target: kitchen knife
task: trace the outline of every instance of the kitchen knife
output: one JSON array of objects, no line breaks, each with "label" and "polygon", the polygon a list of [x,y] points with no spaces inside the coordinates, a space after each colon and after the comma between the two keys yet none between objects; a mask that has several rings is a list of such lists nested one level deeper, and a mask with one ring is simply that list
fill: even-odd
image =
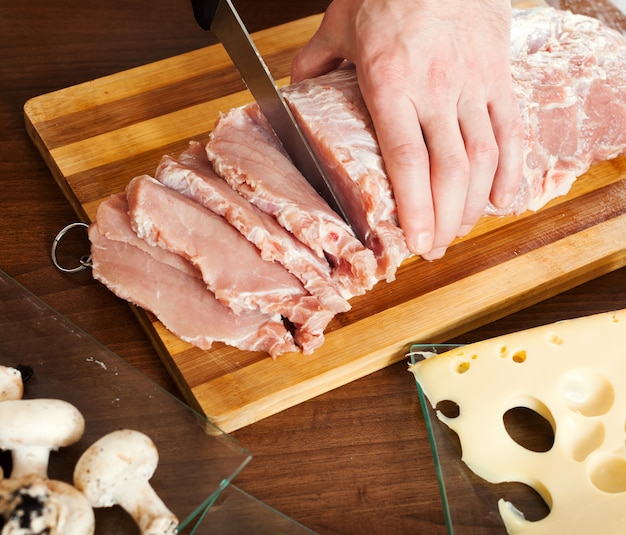
[{"label": "kitchen knife", "polygon": [[336,212],[354,229],[348,213],[343,208],[331,183],[326,176],[296,120],[271,75],[242,21],[230,0],[192,0],[194,15],[199,25],[204,29],[213,31],[226,50],[253,96],[295,165],[308,181]]}]

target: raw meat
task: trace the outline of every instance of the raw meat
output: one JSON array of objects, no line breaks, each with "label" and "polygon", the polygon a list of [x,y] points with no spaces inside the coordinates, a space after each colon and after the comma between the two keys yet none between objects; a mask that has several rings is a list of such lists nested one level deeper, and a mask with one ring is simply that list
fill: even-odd
[{"label": "raw meat", "polygon": [[[515,89],[523,115],[525,134],[525,162],[524,183],[513,209],[517,214],[527,209],[537,210],[553,199],[568,192],[577,177],[586,172],[593,163],[617,156],[626,149],[626,37],[595,19],[549,8],[514,12],[511,37],[511,63]],[[500,213],[492,209],[490,213]]]},{"label": "raw meat", "polygon": [[295,340],[305,353],[309,353],[323,343],[323,332],[334,313],[322,307],[318,299],[310,295],[299,280],[277,263],[263,260],[257,248],[245,238],[223,218],[148,176],[144,175],[132,179],[127,188],[127,196],[131,226],[138,236],[152,245],[158,245],[189,260],[201,271],[204,282],[220,301],[238,313],[247,309],[258,309],[268,314],[279,314],[287,318],[295,327]]},{"label": "raw meat", "polygon": [[284,153],[265,118],[255,104],[234,109],[218,119],[207,146],[207,152],[216,172],[243,196],[263,211],[275,217],[281,225],[314,251],[320,257],[327,256],[334,268],[334,277],[345,290],[344,295],[350,296],[362,294],[376,283],[377,262],[372,251],[364,247],[341,218],[336,214],[308,183]]},{"label": "raw meat", "polygon": [[[237,315],[229,308],[221,304],[207,288],[194,268],[178,256],[138,240],[132,231],[127,216],[124,223],[124,213],[119,210],[123,196],[114,196],[101,204],[98,213],[98,223],[90,225],[89,234],[91,245],[93,276],[105,285],[117,296],[152,312],[174,335],[202,349],[209,349],[216,340],[244,350],[268,352],[272,357],[285,352],[298,351],[291,335],[286,329],[278,315],[270,316],[257,311],[246,310]],[[99,229],[112,226],[122,222],[114,238],[108,237]]]},{"label": "raw meat", "polygon": [[128,205],[124,192],[112,195],[98,206],[96,217],[96,221],[99,233],[110,240],[115,241],[126,242],[130,245],[140,248],[152,256],[157,261],[171,266],[191,277],[201,278],[200,272],[185,259],[164,249],[150,245],[144,240],[138,237],[131,227],[128,212]]},{"label": "raw meat", "polygon": [[390,282],[394,280],[397,268],[410,255],[402,231],[398,225],[396,205],[377,142],[371,118],[363,101],[353,66],[341,68],[320,79],[310,79],[284,88],[283,93],[325,171],[338,189],[338,195],[342,203],[351,212],[351,220],[355,222],[357,234],[366,246],[374,252],[378,262],[377,278]]},{"label": "raw meat", "polygon": [[[359,93],[354,66],[347,65],[331,73],[284,89],[286,96],[316,152],[349,201],[347,206],[359,222],[355,230],[364,243],[325,203],[293,165],[255,104],[232,110],[220,117],[205,148],[194,142],[177,160],[165,156],[156,172],[163,184],[145,175],[130,182],[126,195],[114,195],[98,210],[97,223],[89,229],[95,255],[94,274],[120,296],[153,312],[177,335],[204,348],[217,339],[243,349],[264,350],[274,355],[299,348],[308,354],[323,342],[323,332],[333,315],[350,307],[346,300],[369,290],[379,279],[393,280],[398,267],[409,254],[396,220],[395,203],[367,110]],[[510,50],[514,87],[522,111],[525,155],[523,184],[513,205],[502,211],[488,205],[487,214],[520,213],[528,209],[535,210],[568,191],[575,179],[596,162],[616,156],[626,148],[626,37],[590,18],[548,8],[514,12]],[[184,325],[172,310],[196,310],[201,320]],[[210,307],[218,307],[216,329],[207,332],[206,320]],[[237,324],[221,333],[222,318],[237,317]],[[280,320],[282,315],[293,325],[293,339]]]},{"label": "raw meat", "polygon": [[[593,163],[614,157],[626,149],[626,37],[595,19],[549,8],[513,11],[510,52],[514,87],[522,113],[524,128],[524,179],[517,197],[511,207],[501,210],[489,204],[486,214],[520,213],[526,210],[537,210],[553,199],[568,192],[576,178],[588,170]],[[334,72],[282,89],[320,158],[329,166],[340,161],[342,182],[348,177],[366,191],[374,184],[382,184],[385,171],[369,116],[358,93],[354,65],[348,65]],[[383,220],[392,222],[391,194],[381,185],[382,209],[365,203],[368,221],[376,219],[377,208],[384,214]]]},{"label": "raw meat", "polygon": [[234,190],[221,178],[216,175],[208,160],[204,146],[192,140],[188,149],[179,155],[178,160],[168,156],[163,157],[156,171],[155,178],[165,185],[192,199],[225,219],[259,249],[264,260],[280,262],[286,269],[300,280],[308,291],[319,299],[323,306],[336,313],[348,310],[351,306],[342,296],[337,285],[332,278],[330,266],[325,258],[319,258],[306,246],[297,240],[270,216],[260,210],[245,199]]}]

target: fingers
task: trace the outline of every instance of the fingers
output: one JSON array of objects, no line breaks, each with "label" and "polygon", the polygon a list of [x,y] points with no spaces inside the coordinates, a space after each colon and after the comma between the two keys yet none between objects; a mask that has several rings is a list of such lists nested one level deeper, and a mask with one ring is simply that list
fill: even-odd
[{"label": "fingers", "polygon": [[505,92],[498,91],[499,96],[506,95],[489,105],[485,104],[488,100],[481,91],[468,91],[467,100],[460,100],[457,109],[429,119],[422,118],[422,126],[430,156],[431,170],[432,196],[435,216],[435,231],[432,250],[421,256],[432,261],[443,256],[447,247],[457,236],[461,237],[469,233],[483,214],[489,199],[498,207],[507,207],[511,205],[519,188],[522,177],[522,136],[520,112],[517,102]]},{"label": "fingers", "polygon": [[459,124],[469,165],[469,179],[465,204],[457,234],[459,236],[463,236],[469,233],[478,220],[483,214],[491,192],[499,158],[499,149],[488,110],[483,98],[482,100],[474,99],[459,105]]},{"label": "fingers", "polygon": [[[419,114],[415,104],[408,95],[403,98],[400,91],[393,91],[393,84],[386,84],[386,90],[375,91],[363,83],[363,92],[373,119],[387,172],[392,184],[398,210],[399,223],[404,232],[408,247],[414,253],[431,260],[442,257],[447,247],[458,234],[463,223],[473,224],[478,217],[476,209],[466,217],[466,206],[469,190],[479,200],[474,203],[484,205],[489,194],[491,182],[480,190],[470,189],[470,164],[460,129],[455,106],[432,106],[430,113]],[[490,168],[492,178],[496,167],[494,163]]]},{"label": "fingers", "polygon": [[[458,91],[451,87],[445,67],[438,71],[434,66],[430,73],[427,91],[421,94],[409,90],[414,87],[400,76],[393,77],[387,70],[386,85],[372,87],[368,86],[366,73],[360,76],[362,91],[373,119],[386,168],[391,181],[398,210],[399,225],[403,228],[409,249],[414,253],[433,260],[442,257],[451,241],[458,235],[463,224],[473,225],[487,201],[496,164],[493,155],[469,159],[457,112]],[[478,186],[471,184],[472,173],[488,177],[488,184]],[[495,145],[492,133],[487,144],[490,151]],[[481,129],[491,133],[487,116],[486,125]],[[472,204],[468,212],[468,194]],[[487,115],[485,106],[482,115]]]},{"label": "fingers", "polygon": [[497,208],[507,208],[512,204],[520,187],[523,176],[523,132],[520,108],[512,89],[503,90],[504,97],[497,102],[490,113],[494,132],[499,149],[498,166],[495,175],[490,200]]},{"label": "fingers", "polygon": [[[467,99],[453,106],[451,98],[444,97],[444,102],[424,101],[421,114],[409,97],[401,99],[380,93],[376,106],[370,104],[373,118],[383,124],[376,127],[382,152],[396,197],[399,222],[404,231],[410,251],[432,260],[442,257],[450,243],[458,236],[465,236],[481,217],[490,198],[500,196],[501,202],[510,205],[521,181],[521,132],[518,106],[505,108],[494,105],[499,114],[490,113],[484,95],[472,91]],[[508,152],[503,157],[510,156],[504,165],[502,151]]]},{"label": "fingers", "polygon": [[433,242],[431,250],[422,255],[425,259],[434,260],[443,256],[448,246],[458,234],[465,214],[468,190],[470,183],[470,165],[456,116],[448,112],[447,114],[436,115],[422,122],[431,162],[430,176],[432,192],[432,200],[435,216],[435,229]]},{"label": "fingers", "polygon": [[372,119],[387,172],[391,182],[397,207],[399,223],[404,232],[409,249],[416,254],[424,254],[431,250],[434,238],[435,226],[435,217],[432,199],[429,156],[414,103],[410,96],[403,93],[404,84],[401,79],[397,80],[388,71],[385,85],[372,85],[370,77],[365,73],[358,73],[361,90]]},{"label": "fingers", "polygon": [[[293,82],[320,75],[337,67],[346,59],[355,63],[363,96],[372,118],[385,164],[395,195],[399,221],[411,251],[428,259],[441,258],[454,238],[467,234],[482,215],[489,200],[500,209],[510,206],[522,180],[522,123],[518,103],[514,97],[507,50],[510,13],[507,3],[495,0],[489,2],[492,18],[478,17],[465,22],[453,32],[447,30],[459,20],[459,10],[465,12],[465,2],[444,3],[448,11],[423,5],[423,16],[414,17],[414,4],[409,0],[380,2],[333,0],[318,31],[294,59],[291,73]],[[486,21],[488,31],[477,40],[476,28],[483,28]],[[380,32],[380,20],[385,21],[386,34]],[[463,40],[459,31],[467,31]]]}]

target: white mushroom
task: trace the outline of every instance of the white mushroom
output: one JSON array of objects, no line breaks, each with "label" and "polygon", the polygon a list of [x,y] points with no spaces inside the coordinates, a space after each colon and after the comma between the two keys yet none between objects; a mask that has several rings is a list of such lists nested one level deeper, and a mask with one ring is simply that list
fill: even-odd
[{"label": "white mushroom", "polygon": [[50,480],[37,475],[30,475],[25,477],[0,480],[0,521],[2,525],[2,535],[91,535],[95,532],[95,518],[93,510],[85,496],[70,484],[55,480]]},{"label": "white mushroom", "polygon": [[23,394],[23,382],[22,373],[16,368],[0,365],[0,401],[21,399]]},{"label": "white mushroom", "polygon": [[108,434],[99,439],[86,450],[77,462],[74,473],[74,485],[83,492],[93,507],[110,507],[117,504],[127,511],[134,519],[143,535],[172,535],[177,533],[178,521],[175,515],[168,509],[152,487],[149,482],[158,465],[158,454],[156,446],[150,438],[144,434],[133,430],[119,430]]},{"label": "white mushroom", "polygon": [[35,399],[8,400],[0,402],[0,449],[11,451],[12,465],[11,478],[17,478],[31,474],[47,477],[47,470],[50,452],[78,441],[84,432],[84,418],[77,408],[71,404],[62,400],[41,398]]}]

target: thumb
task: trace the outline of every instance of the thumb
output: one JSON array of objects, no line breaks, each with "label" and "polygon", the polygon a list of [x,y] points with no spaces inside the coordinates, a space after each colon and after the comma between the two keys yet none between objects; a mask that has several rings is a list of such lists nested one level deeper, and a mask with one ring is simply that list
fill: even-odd
[{"label": "thumb", "polygon": [[338,67],[345,59],[341,53],[339,42],[337,39],[338,33],[331,28],[333,25],[327,14],[318,29],[311,39],[295,56],[291,68],[291,81],[294,83],[326,73]]},{"label": "thumb", "polygon": [[306,79],[315,77],[326,73],[337,68],[342,63],[342,59],[326,55],[322,55],[312,50],[308,43],[304,48],[300,50],[293,60],[291,68],[291,82],[296,83]]}]

